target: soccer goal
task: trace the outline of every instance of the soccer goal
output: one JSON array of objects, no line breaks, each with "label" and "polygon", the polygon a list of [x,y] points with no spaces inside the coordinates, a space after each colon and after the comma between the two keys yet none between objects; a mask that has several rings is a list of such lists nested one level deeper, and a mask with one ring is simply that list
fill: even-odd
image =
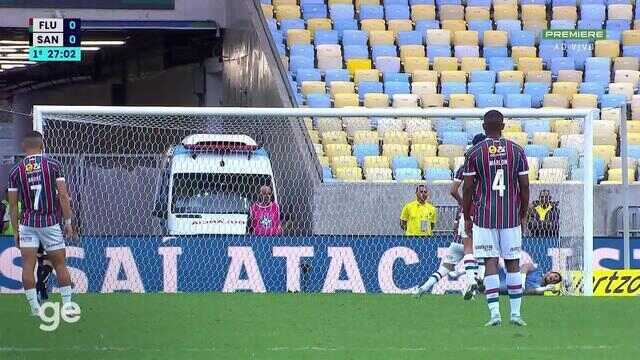
[{"label": "soccer goal", "polygon": [[[248,291],[355,292],[410,293],[437,269],[451,242],[456,241],[454,226],[459,206],[450,194],[453,175],[464,159],[464,152],[475,134],[482,132],[481,117],[489,109],[419,108],[377,109],[110,107],[35,106],[34,129],[44,133],[47,152],[63,162],[81,237],[69,250],[77,291]],[[559,271],[564,277],[563,293],[592,295],[593,203],[592,122],[599,117],[596,109],[499,109],[506,118],[504,136],[526,147],[529,159],[532,201],[549,194],[558,214],[550,225],[528,226],[523,237],[524,260],[538,265],[542,271]],[[405,236],[399,219],[405,205],[416,199],[416,186],[426,183],[429,193],[427,201],[436,209],[436,218],[419,229],[421,236]],[[460,292],[465,283],[452,272],[434,287],[433,293]]]}]

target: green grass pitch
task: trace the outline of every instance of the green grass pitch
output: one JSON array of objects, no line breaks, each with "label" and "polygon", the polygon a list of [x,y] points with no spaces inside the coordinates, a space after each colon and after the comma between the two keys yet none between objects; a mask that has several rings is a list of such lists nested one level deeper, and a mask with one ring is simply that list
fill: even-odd
[{"label": "green grass pitch", "polygon": [[[529,297],[524,299],[523,315],[529,326],[521,329],[504,323],[500,328],[483,328],[488,313],[483,297],[467,303],[458,296],[426,296],[420,299],[396,295],[316,294],[236,294],[203,293],[195,294],[80,294],[73,299],[82,307],[81,321],[73,324],[62,323],[56,331],[47,333],[39,329],[39,319],[28,316],[23,295],[0,295],[0,359],[338,359],[640,359],[640,315],[638,298]],[[501,298],[503,321],[507,320],[508,308],[506,297]],[[56,294],[51,301],[60,301]]]}]

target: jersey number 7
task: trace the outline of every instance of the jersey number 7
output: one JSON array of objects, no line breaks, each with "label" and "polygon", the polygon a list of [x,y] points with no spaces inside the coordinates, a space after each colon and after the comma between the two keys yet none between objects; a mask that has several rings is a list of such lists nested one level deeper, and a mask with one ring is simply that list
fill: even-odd
[{"label": "jersey number 7", "polygon": [[39,207],[39,201],[42,189],[42,185],[40,184],[36,185],[34,185],[30,186],[30,190],[35,191],[33,203],[33,210],[37,211]]}]

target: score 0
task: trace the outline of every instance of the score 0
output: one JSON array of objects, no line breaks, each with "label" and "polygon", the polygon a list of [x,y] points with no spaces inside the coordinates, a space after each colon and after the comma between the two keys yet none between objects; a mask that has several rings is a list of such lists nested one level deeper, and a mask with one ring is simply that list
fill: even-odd
[{"label": "score 0", "polygon": [[67,19],[65,17],[63,25],[64,33],[63,31],[64,37],[64,47],[81,47],[81,19],[77,18],[73,18]]}]

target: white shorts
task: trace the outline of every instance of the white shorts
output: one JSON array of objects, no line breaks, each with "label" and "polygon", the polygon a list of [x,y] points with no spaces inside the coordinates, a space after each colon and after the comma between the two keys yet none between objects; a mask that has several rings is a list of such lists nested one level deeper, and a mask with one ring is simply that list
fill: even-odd
[{"label": "white shorts", "polygon": [[483,228],[473,224],[473,231],[474,255],[477,258],[493,258],[501,257],[508,260],[512,260],[519,259],[522,243],[522,235],[520,226],[512,228],[500,229]]},{"label": "white shorts", "polygon": [[38,248],[41,243],[46,252],[49,252],[59,250],[65,248],[64,237],[61,229],[59,225],[39,228],[20,225],[19,227],[20,243],[20,248]]},{"label": "white shorts", "polygon": [[443,259],[443,263],[448,264],[456,265],[457,263],[461,261],[464,256],[464,248],[463,244],[451,242],[446,252],[445,258]]},{"label": "white shorts", "polygon": [[458,221],[458,235],[463,239],[469,238],[468,237],[466,233],[464,215],[463,217],[461,213],[459,220]]}]

